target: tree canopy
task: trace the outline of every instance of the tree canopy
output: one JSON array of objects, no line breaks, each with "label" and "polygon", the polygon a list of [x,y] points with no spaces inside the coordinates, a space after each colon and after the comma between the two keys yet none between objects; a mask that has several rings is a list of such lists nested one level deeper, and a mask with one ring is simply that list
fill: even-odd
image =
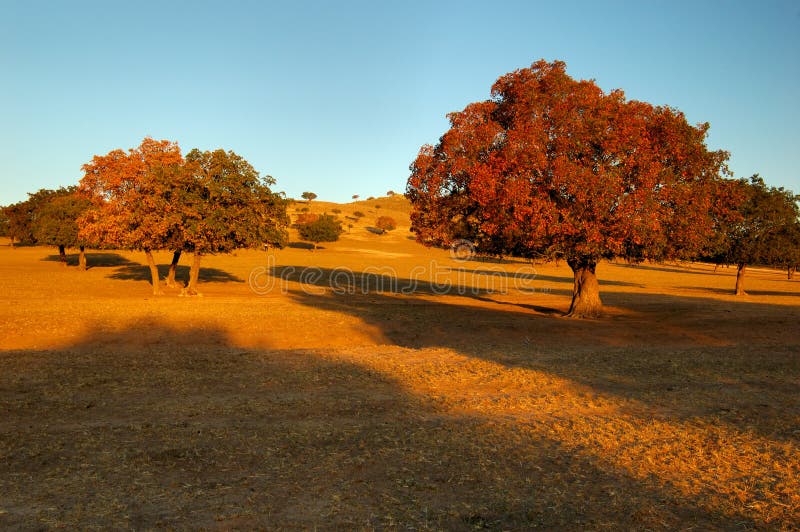
[{"label": "tree canopy", "polygon": [[768,186],[758,174],[746,179],[741,179],[735,183],[743,200],[737,211],[738,215],[723,227],[722,236],[713,259],[717,262],[737,265],[737,279],[735,291],[737,295],[745,295],[744,280],[746,266],[752,264],[790,267],[800,263],[800,230],[799,226],[800,210],[797,202],[800,198],[784,188]]},{"label": "tree canopy", "polygon": [[578,81],[567,75],[565,63],[539,61],[530,67],[501,76],[492,87],[492,98],[449,115],[451,126],[436,146],[424,145],[412,166],[406,192],[413,206],[411,221],[419,241],[429,245],[447,245],[458,239],[471,239],[480,252],[528,257],[564,257],[574,272],[575,286],[569,315],[578,317],[599,315],[602,307],[594,268],[600,259],[622,256],[637,260],[691,255],[701,249],[714,228],[716,210],[727,207],[716,200],[729,155],[722,151],[710,151],[704,144],[709,124],[689,125],[683,114],[675,109],[627,99],[620,89],[605,93],[592,81]]},{"label": "tree canopy", "polygon": [[302,239],[311,242],[315,245],[321,242],[333,242],[338,240],[340,236],[344,231],[340,222],[335,216],[324,214],[315,220],[298,226],[298,233]]}]

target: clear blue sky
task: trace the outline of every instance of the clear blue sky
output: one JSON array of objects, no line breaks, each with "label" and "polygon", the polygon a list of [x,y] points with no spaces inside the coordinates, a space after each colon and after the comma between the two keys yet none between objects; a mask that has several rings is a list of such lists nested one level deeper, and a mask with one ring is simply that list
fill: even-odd
[{"label": "clear blue sky", "polygon": [[594,78],[603,89],[623,88],[628,97],[682,109],[691,122],[711,122],[710,147],[731,151],[731,168],[739,178],[758,172],[771,184],[800,189],[800,1],[467,2],[346,1],[314,2],[210,2],[0,1],[0,205],[25,199],[28,191],[78,183],[81,166],[95,154],[137,146],[144,136],[178,141],[184,150],[230,148],[249,160],[261,173],[275,176],[278,189],[296,197],[305,189],[334,201],[404,190],[408,167],[423,143],[435,143],[447,127],[446,114],[487,96],[496,77],[542,58],[564,60],[573,78]]}]

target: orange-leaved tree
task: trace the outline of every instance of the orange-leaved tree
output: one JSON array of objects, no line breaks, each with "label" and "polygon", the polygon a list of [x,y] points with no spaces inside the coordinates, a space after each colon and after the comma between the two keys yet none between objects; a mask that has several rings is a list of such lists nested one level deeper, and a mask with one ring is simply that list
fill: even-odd
[{"label": "orange-leaved tree", "polygon": [[181,242],[182,226],[181,212],[176,207],[174,199],[174,183],[171,178],[181,173],[184,160],[176,142],[145,138],[139,147],[125,151],[118,149],[103,155],[94,156],[91,162],[83,166],[84,175],[79,184],[79,190],[92,201],[93,207],[86,211],[79,221],[81,239],[103,247],[140,250],[145,252],[151,275],[154,294],[162,294],[158,272],[152,253],[156,250],[176,250]]},{"label": "orange-leaved tree", "polygon": [[622,256],[637,260],[696,255],[716,228],[719,210],[734,207],[718,200],[728,154],[721,151],[710,151],[704,143],[709,124],[689,125],[683,114],[674,109],[626,99],[621,90],[605,93],[592,81],[576,80],[567,75],[565,63],[542,61],[500,77],[492,88],[492,99],[468,105],[463,111],[449,114],[451,126],[436,146],[424,145],[412,165],[406,193],[412,203],[412,229],[422,243],[445,246],[458,239],[471,239],[479,252],[535,257],[564,257],[574,272],[574,290],[568,316],[589,317],[600,315],[602,306],[595,270],[600,259]]}]

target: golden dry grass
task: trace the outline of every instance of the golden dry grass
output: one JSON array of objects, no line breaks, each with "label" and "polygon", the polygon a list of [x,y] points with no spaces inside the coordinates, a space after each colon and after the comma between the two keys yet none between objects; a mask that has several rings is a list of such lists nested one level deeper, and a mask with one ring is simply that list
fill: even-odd
[{"label": "golden dry grass", "polygon": [[[800,283],[768,269],[749,272],[747,298],[732,297],[733,271],[701,265],[648,265],[602,264],[598,270],[608,314],[600,320],[573,321],[557,316],[569,306],[570,276],[567,266],[452,260],[446,251],[423,249],[408,238],[406,209],[400,203],[391,210],[402,227],[383,236],[368,233],[366,220],[323,251],[294,249],[205,258],[201,277],[203,297],[151,296],[143,256],[126,252],[91,252],[88,272],[58,266],[48,248],[0,248],[0,347],[0,528],[264,528],[569,529],[798,529],[800,517]],[[258,282],[274,281],[272,288],[257,296],[246,283],[255,270]],[[332,291],[330,279],[350,270],[350,290]],[[392,268],[399,282],[381,285]],[[415,292],[404,293],[409,279],[418,279]],[[314,211],[331,207],[313,201]],[[361,207],[341,206],[345,214]]]}]

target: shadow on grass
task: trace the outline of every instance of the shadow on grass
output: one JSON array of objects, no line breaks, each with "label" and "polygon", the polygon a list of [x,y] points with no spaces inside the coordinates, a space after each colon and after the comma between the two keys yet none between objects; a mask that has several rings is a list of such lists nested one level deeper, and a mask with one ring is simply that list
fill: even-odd
[{"label": "shadow on grass", "polygon": [[97,330],[64,350],[15,352],[0,358],[0,403],[4,404],[0,445],[0,490],[3,494],[2,528],[38,528],[54,523],[66,528],[354,528],[469,529],[678,528],[689,524],[702,529],[732,529],[753,527],[750,517],[723,514],[706,506],[707,501],[681,495],[660,479],[638,480],[589,453],[573,451],[538,426],[445,410],[434,399],[416,394],[387,374],[311,351],[250,350],[234,347],[223,332],[212,327],[175,329],[158,322],[140,322],[120,331]]},{"label": "shadow on grass", "polygon": [[[152,281],[149,266],[138,263],[129,263],[121,267],[107,277],[120,280]],[[243,283],[244,280],[235,275],[223,270],[215,268],[200,267],[199,280],[202,282],[224,282]],[[178,265],[176,271],[176,280],[180,282],[188,282],[190,267]],[[169,265],[157,265],[159,273],[159,277],[163,279],[168,275]]]},{"label": "shadow on grass", "polygon": [[[405,348],[444,347],[474,357],[562,376],[601,392],[634,400],[683,420],[702,419],[727,424],[743,432],[756,431],[771,439],[800,442],[796,421],[800,419],[800,403],[797,399],[797,383],[800,379],[800,337],[791,332],[800,319],[800,307],[649,293],[605,291],[602,296],[607,305],[626,309],[626,314],[597,320],[575,320],[558,317],[570,303],[565,293],[562,309],[503,300],[493,291],[481,291],[471,287],[461,294],[457,284],[448,292],[438,285],[416,281],[415,290],[385,289],[412,285],[410,280],[360,274],[338,279],[335,270],[320,270],[320,275],[303,277],[301,268],[281,267],[272,272],[298,282],[301,288],[289,290],[294,300],[310,307],[352,315],[378,330],[387,341]],[[435,299],[414,297],[445,294],[464,296],[492,306],[464,303],[464,299]],[[330,287],[345,287],[348,280],[357,289],[334,291]]]},{"label": "shadow on grass", "polygon": [[[138,264],[116,253],[110,252],[86,252],[87,265],[87,269],[98,267],[117,267]],[[67,261],[67,265],[72,266],[78,265],[79,253],[69,253],[66,255]],[[45,261],[61,262],[58,254],[49,255],[41,260]]]},{"label": "shadow on grass", "polygon": [[317,245],[316,248],[313,243],[305,242],[288,242],[287,247],[296,249],[315,250],[313,249],[321,250],[326,248],[322,246]]},{"label": "shadow on grass", "polygon": [[[705,292],[714,294],[731,296],[735,294],[734,286],[729,289],[725,288],[688,286],[679,286],[678,289],[685,290],[691,290],[701,292]],[[788,291],[777,291],[751,290],[747,289],[747,282],[745,279],[745,290],[747,295],[758,296],[800,296],[800,292]]]}]

